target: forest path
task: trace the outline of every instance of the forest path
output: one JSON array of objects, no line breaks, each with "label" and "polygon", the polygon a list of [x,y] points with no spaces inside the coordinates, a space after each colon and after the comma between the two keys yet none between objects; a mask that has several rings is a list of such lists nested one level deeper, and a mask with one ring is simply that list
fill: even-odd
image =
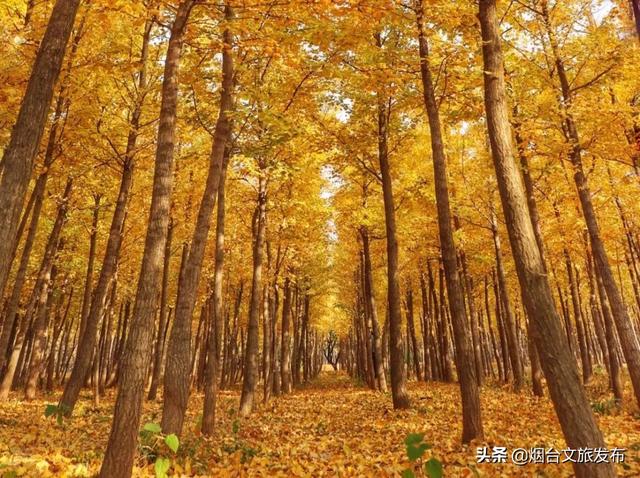
[{"label": "forest path", "polygon": [[[530,477],[542,472],[551,477],[573,475],[569,465],[529,465],[523,468],[510,464],[476,464],[476,446],[505,446],[509,449],[541,446],[563,449],[565,444],[550,401],[526,394],[516,395],[507,388],[484,387],[481,394],[486,441],[467,447],[461,446],[460,398],[458,384],[409,382],[409,389],[412,400],[412,409],[405,411],[393,411],[390,393],[376,393],[353,381],[345,373],[323,372],[317,379],[287,396],[279,397],[240,424],[239,437],[247,443],[255,444],[259,453],[244,470],[251,476],[309,476],[344,477],[365,476],[369,477],[399,476],[409,465],[403,440],[410,433],[425,433],[425,440],[434,447],[425,454],[425,458],[436,457],[444,464],[445,477],[476,476],[474,469],[482,476],[515,476]],[[604,416],[598,417],[608,445],[629,448],[628,457],[634,473],[619,467],[619,476],[639,476],[640,421],[622,413],[618,416]],[[220,463],[216,468],[224,477],[240,468],[236,455],[236,464]],[[234,396],[225,399],[230,410],[237,403]]]},{"label": "forest path", "polygon": [[[398,476],[409,465],[403,441],[408,433],[425,433],[425,441],[433,445],[424,458],[437,457],[443,464],[445,477],[484,476],[543,476],[554,477],[571,476],[572,468],[567,465],[528,465],[522,468],[511,464],[476,464],[476,446],[504,446],[508,448],[544,446],[562,450],[565,446],[549,400],[514,394],[507,389],[484,387],[481,395],[486,441],[467,447],[460,446],[461,431],[458,388],[456,384],[410,382],[409,387],[413,408],[405,411],[393,411],[389,394],[375,393],[355,383],[342,373],[323,372],[318,379],[287,395],[272,399],[268,405],[257,404],[255,411],[249,418],[238,420],[235,415],[239,398],[238,390],[222,391],[218,401],[216,436],[206,441],[198,431],[203,396],[198,392],[192,396],[179,452],[174,465],[175,476],[252,477],[375,477]],[[0,406],[0,472],[16,469],[23,476],[90,476],[98,471],[109,430],[114,396],[110,391],[97,409],[93,407],[89,395],[85,393],[74,417],[60,425],[42,415],[46,404],[54,402],[56,395],[32,402],[14,400]],[[627,448],[628,469],[618,467],[619,476],[640,476],[640,420],[625,412],[618,415],[597,416],[608,446]],[[145,404],[143,423],[159,421],[161,405],[161,401]],[[153,476],[153,465],[140,456],[133,476]]]}]

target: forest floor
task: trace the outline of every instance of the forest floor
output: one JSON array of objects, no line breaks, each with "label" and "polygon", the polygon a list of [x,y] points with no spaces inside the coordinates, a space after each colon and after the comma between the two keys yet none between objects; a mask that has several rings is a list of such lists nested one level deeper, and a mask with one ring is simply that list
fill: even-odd
[{"label": "forest floor", "polygon": [[[183,438],[169,474],[174,476],[339,477],[375,477],[398,476],[410,465],[405,452],[404,438],[411,433],[424,433],[432,448],[425,453],[423,460],[435,457],[443,463],[445,477],[501,476],[545,477],[572,476],[569,464],[525,465],[477,463],[476,447],[504,446],[508,449],[540,447],[562,449],[565,445],[550,401],[525,394],[516,395],[506,387],[483,387],[482,408],[486,440],[467,447],[460,446],[461,428],[458,387],[454,384],[411,382],[410,389],[413,407],[407,411],[393,411],[389,394],[374,393],[354,383],[341,373],[323,372],[319,379],[289,395],[275,398],[266,406],[260,405],[250,418],[238,421],[235,416],[239,395],[236,391],[221,391],[218,403],[216,436],[206,440],[198,433],[202,396],[195,393],[191,400]],[[109,432],[114,395],[111,390],[96,409],[87,393],[79,403],[73,418],[58,423],[54,418],[46,418],[43,413],[47,404],[54,403],[59,394],[30,402],[21,401],[16,394],[11,401],[0,404],[0,476],[94,476],[98,471]],[[608,447],[627,448],[625,465],[618,465],[619,476],[640,476],[640,416],[636,410],[608,410],[607,401],[593,402]],[[133,476],[154,476],[154,466],[140,452]],[[145,403],[144,423],[160,421],[161,401]],[[604,393],[605,388],[595,380],[589,392],[594,397]]]}]

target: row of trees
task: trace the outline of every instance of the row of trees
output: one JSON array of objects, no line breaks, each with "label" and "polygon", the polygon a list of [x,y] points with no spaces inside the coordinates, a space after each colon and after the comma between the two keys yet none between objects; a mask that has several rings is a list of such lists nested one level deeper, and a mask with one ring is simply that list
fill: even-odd
[{"label": "row of trees", "polygon": [[[407,365],[418,380],[458,380],[461,388],[462,442],[483,437],[479,394],[482,383],[493,376],[523,390],[528,364],[535,394],[542,394],[544,377],[569,447],[604,447],[584,389],[595,364],[604,363],[615,398],[623,400],[623,364],[627,365],[636,399],[640,404],[640,349],[637,336],[640,301],[639,238],[634,206],[624,200],[638,187],[640,129],[638,125],[637,48],[628,12],[638,14],[637,0],[595,17],[607,5],[589,1],[522,1],[498,9],[495,0],[460,6],[445,2],[379,3],[357,6],[327,4],[212,5],[196,0],[178,2],[86,2],[57,0],[53,6],[30,2],[2,13],[10,23],[2,113],[4,150],[0,173],[0,290],[4,298],[0,339],[1,398],[6,400],[12,388],[23,388],[26,399],[64,384],[59,410],[70,417],[84,386],[91,384],[96,401],[106,386],[119,388],[101,476],[131,475],[144,397],[154,399],[162,383],[162,431],[181,435],[192,388],[204,390],[203,434],[214,431],[217,389],[241,382],[240,415],[251,415],[261,380],[264,401],[318,375],[324,359],[362,378],[372,389],[391,390],[395,409],[408,408]],[[614,476],[612,465],[574,464],[577,476]],[[25,72],[21,58],[32,59],[32,69]],[[500,241],[506,230],[511,254]]]}]

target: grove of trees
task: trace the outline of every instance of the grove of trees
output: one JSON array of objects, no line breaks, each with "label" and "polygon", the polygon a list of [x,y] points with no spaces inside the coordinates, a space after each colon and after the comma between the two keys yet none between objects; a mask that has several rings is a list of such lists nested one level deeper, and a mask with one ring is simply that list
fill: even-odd
[{"label": "grove of trees", "polygon": [[[108,400],[110,429],[100,462],[100,477],[127,477],[133,474],[146,403],[161,403],[159,426],[163,436],[184,437],[188,410],[200,406],[199,434],[215,441],[222,391],[238,391],[233,411],[243,420],[328,373],[346,373],[353,382],[386,395],[396,413],[421,406],[412,399],[412,384],[455,383],[459,390],[460,445],[478,444],[492,437],[481,396],[502,387],[519,396],[549,397],[567,446],[577,449],[609,447],[594,408],[593,384],[604,383],[603,392],[631,421],[640,399],[640,0],[365,0],[208,1],[202,0],[5,0],[0,3],[0,149],[0,407],[46,398],[61,421],[74,421],[80,402]],[[612,463],[572,463],[577,477],[612,477],[621,471]]]}]

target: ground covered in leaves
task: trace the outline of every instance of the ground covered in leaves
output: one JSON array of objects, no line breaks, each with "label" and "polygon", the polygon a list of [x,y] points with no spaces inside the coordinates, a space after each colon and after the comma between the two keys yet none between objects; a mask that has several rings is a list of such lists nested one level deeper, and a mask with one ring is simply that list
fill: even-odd
[{"label": "ground covered in leaves", "polygon": [[[343,477],[374,477],[399,476],[409,465],[403,440],[410,433],[424,433],[424,440],[432,445],[421,460],[436,458],[443,464],[444,476],[547,476],[572,476],[570,465],[548,465],[476,464],[476,447],[485,446],[565,448],[550,401],[525,394],[516,395],[505,388],[486,386],[482,392],[482,407],[486,440],[467,447],[460,446],[461,430],[458,387],[454,384],[412,383],[410,389],[413,405],[412,410],[397,412],[392,409],[390,396],[372,392],[352,382],[345,375],[326,372],[316,381],[290,395],[276,398],[265,406],[261,405],[249,419],[240,420],[235,416],[239,395],[233,391],[223,391],[218,403],[217,436],[205,440],[198,432],[202,398],[198,393],[192,397],[183,440],[175,454],[161,441],[154,447],[155,437],[144,438],[133,476],[154,476],[156,453],[166,456],[170,476]],[[43,416],[46,405],[55,402],[56,395],[31,402],[19,401],[17,394],[12,401],[0,404],[0,476],[92,476],[97,473],[108,436],[114,396],[112,391],[96,409],[87,395],[79,405],[73,418],[59,423],[55,418]],[[608,446],[626,448],[626,464],[618,466],[619,476],[640,476],[640,416],[636,409],[614,409],[604,397],[604,387],[596,381],[589,390]],[[146,403],[143,424],[159,423],[161,403]]]}]

